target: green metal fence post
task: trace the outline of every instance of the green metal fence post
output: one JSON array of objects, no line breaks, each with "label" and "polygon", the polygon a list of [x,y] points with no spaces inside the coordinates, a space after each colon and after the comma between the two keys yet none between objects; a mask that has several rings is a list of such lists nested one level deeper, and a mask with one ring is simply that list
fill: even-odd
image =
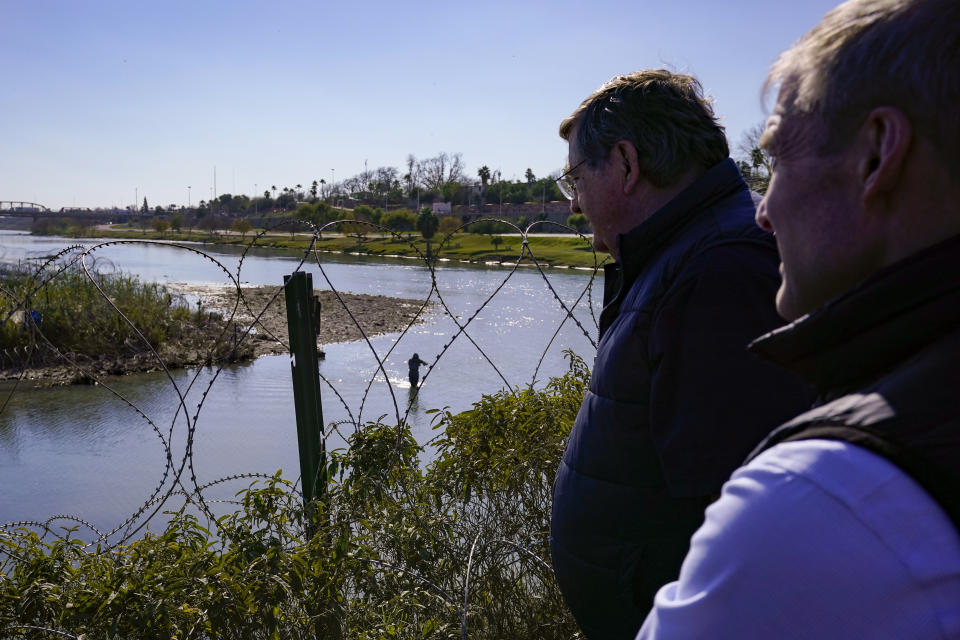
[{"label": "green metal fence post", "polygon": [[319,306],[313,295],[312,274],[304,272],[296,272],[284,277],[285,293],[298,440],[302,490],[305,506],[315,498],[322,498],[326,488],[325,467],[325,444],[323,440],[323,425],[316,340],[319,323]]},{"label": "green metal fence post", "polygon": [[[296,272],[284,277],[284,281],[296,416],[303,497],[307,522],[306,531],[308,538],[313,538],[317,529],[310,523],[316,512],[311,506],[314,499],[322,501],[326,498],[327,478],[318,361],[317,338],[320,326],[320,301],[313,293],[312,274],[304,272]],[[339,605],[335,599],[328,602],[319,601],[309,604],[308,609],[314,619],[315,638],[342,639]],[[326,533],[320,544],[331,544]]]}]

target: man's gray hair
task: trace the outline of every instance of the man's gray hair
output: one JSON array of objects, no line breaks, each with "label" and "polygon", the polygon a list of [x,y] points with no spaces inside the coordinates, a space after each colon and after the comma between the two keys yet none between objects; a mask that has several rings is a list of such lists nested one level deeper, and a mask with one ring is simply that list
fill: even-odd
[{"label": "man's gray hair", "polygon": [[825,151],[834,150],[846,142],[869,112],[879,106],[893,106],[904,112],[917,132],[936,144],[944,162],[960,167],[957,148],[960,143],[960,0],[850,0],[833,9],[809,32],[777,59],[767,79],[765,90],[780,86],[780,99],[787,115],[812,115],[821,117],[826,125]]},{"label": "man's gray hair", "polygon": [[576,126],[576,145],[592,167],[606,160],[611,149],[621,140],[627,140],[636,147],[642,174],[654,187],[663,188],[673,185],[693,168],[706,169],[725,159],[729,154],[726,137],[700,84],[694,77],[660,69],[640,71],[614,77],[586,99],[560,126],[560,136],[568,141]]}]

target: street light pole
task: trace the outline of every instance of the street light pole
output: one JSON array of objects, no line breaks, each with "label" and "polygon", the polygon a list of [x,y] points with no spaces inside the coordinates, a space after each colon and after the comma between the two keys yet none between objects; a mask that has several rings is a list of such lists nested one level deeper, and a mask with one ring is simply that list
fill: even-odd
[{"label": "street light pole", "polygon": [[188,188],[188,209],[192,208],[191,207],[191,186],[188,185],[187,190]]}]

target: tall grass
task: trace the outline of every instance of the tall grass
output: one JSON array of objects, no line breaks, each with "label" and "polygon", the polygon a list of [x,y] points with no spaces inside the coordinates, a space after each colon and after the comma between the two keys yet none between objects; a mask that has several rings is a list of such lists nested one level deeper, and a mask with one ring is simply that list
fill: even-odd
[{"label": "tall grass", "polygon": [[39,274],[8,271],[0,275],[0,349],[13,349],[49,342],[62,352],[91,356],[118,356],[147,351],[151,345],[155,350],[168,342],[179,338],[209,318],[203,314],[193,312],[184,301],[156,283],[145,283],[134,277],[122,274],[87,274],[74,266],[60,271],[44,271]]}]

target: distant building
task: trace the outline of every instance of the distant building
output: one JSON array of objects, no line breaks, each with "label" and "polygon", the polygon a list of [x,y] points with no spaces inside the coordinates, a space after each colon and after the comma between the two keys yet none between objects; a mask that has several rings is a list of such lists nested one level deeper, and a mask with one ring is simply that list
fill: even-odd
[{"label": "distant building", "polygon": [[452,204],[449,202],[432,202],[432,210],[433,214],[438,215],[450,215],[452,212]]}]

